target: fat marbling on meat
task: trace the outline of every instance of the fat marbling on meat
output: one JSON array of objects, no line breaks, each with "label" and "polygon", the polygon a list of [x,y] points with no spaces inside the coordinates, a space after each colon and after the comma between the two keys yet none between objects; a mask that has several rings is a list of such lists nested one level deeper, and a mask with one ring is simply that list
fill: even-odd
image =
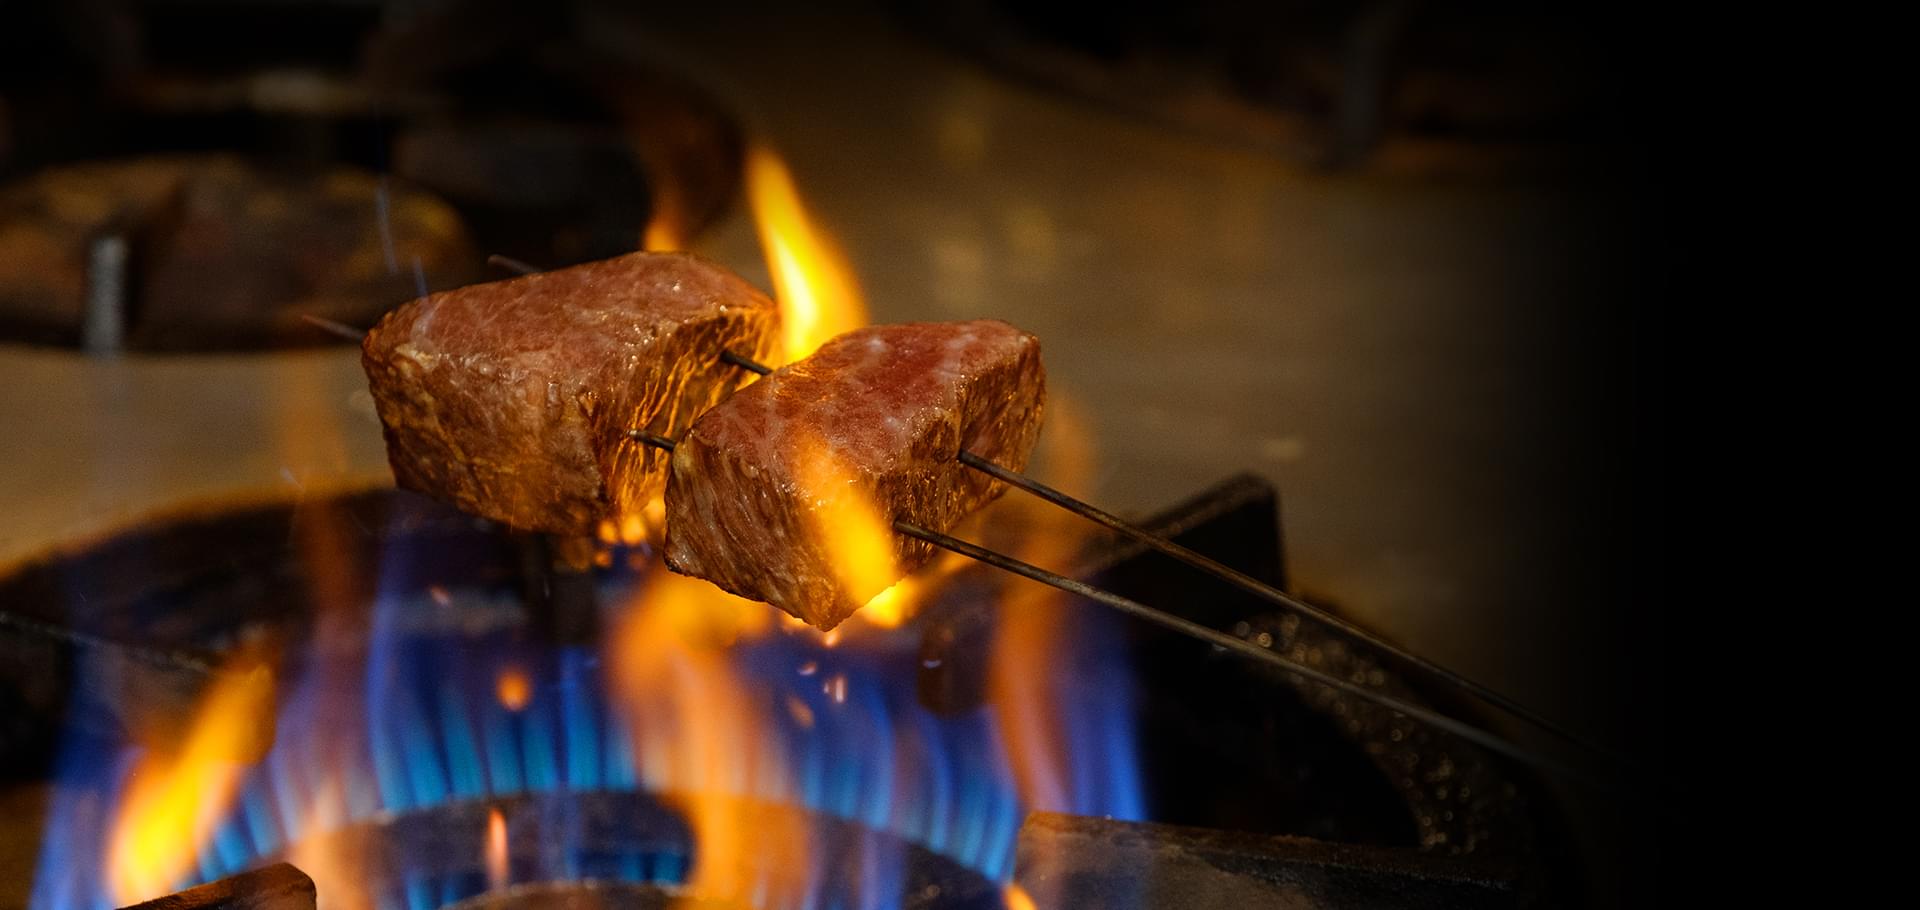
[{"label": "fat marbling on meat", "polygon": [[632,427],[675,436],[749,376],[717,359],[722,350],[766,358],[776,343],[779,315],[773,302],[739,277],[691,254],[634,253],[606,260],[433,294],[389,312],[364,339],[363,358],[397,484],[516,528],[568,535],[594,534],[601,521],[635,515],[664,490],[666,458],[627,436]]},{"label": "fat marbling on meat", "polygon": [[[1045,382],[1038,339],[1001,321],[978,321],[872,326],[837,336],[804,360],[783,367],[701,416],[675,450],[667,494],[667,564],[676,571],[702,577],[737,595],[768,602],[822,629],[832,629],[884,588],[933,557],[932,545],[893,532],[890,521],[901,518],[943,533],[1004,491],[1004,485],[957,462],[961,448],[1015,470],[1022,470],[1039,433]],[[862,520],[870,521],[893,564],[879,576],[846,572],[848,555],[834,540]]]}]

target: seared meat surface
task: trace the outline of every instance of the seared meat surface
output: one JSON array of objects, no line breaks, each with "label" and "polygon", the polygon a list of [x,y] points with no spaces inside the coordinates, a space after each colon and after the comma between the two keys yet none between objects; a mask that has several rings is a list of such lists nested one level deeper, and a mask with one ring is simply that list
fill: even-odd
[{"label": "seared meat surface", "polygon": [[1022,469],[1039,433],[1045,381],[1037,338],[997,320],[876,326],[841,334],[806,359],[779,369],[701,416],[675,450],[667,495],[666,563],[677,572],[703,577],[734,594],[771,603],[823,630],[831,629],[885,588],[932,557],[933,546],[894,532],[890,522],[901,518],[943,532],[1003,492],[1003,485],[958,463],[961,448],[1016,470]]},{"label": "seared meat surface", "polygon": [[677,436],[749,376],[717,359],[723,349],[765,359],[776,343],[779,314],[771,300],[731,272],[691,255],[636,253],[573,267],[434,294],[389,312],[363,342],[363,362],[387,440],[389,459],[398,484],[519,529],[571,535],[594,534],[601,521],[634,517],[664,489],[665,456],[627,437],[630,428]]}]

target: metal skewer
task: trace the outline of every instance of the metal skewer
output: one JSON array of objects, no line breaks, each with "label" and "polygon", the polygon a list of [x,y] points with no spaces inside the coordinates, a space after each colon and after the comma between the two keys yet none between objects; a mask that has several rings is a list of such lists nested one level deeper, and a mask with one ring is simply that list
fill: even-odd
[{"label": "metal skewer", "polygon": [[354,328],[338,321],[310,314],[301,314],[300,318],[308,323],[343,339],[359,343],[364,340],[366,332]]},{"label": "metal skewer", "polygon": [[510,257],[498,254],[492,254],[487,257],[486,261],[489,265],[519,274],[523,276],[533,274],[543,270],[523,261]]},{"label": "metal skewer", "polygon": [[[311,314],[301,314],[300,318],[310,324],[343,339],[358,342],[362,341],[366,333],[342,322]],[[525,276],[539,272],[539,268],[520,260],[498,254],[488,255],[486,262],[490,265]]]},{"label": "metal skewer", "polygon": [[772,372],[771,368],[728,350],[723,349],[719,357],[722,362],[747,370],[761,376],[765,376]]},{"label": "metal skewer", "polygon": [[667,437],[635,429],[627,431],[629,438],[671,453],[677,444]]},{"label": "metal skewer", "polygon": [[[1312,668],[1263,647],[1122,596],[1024,562],[1001,553],[897,519],[892,526],[898,532],[998,568],[1089,599],[1211,645],[1265,663],[1317,683],[1370,702],[1503,755],[1572,780],[1598,785],[1598,781],[1579,771],[1538,754],[1473,725]],[[671,453],[676,447],[676,441],[637,429],[628,431],[629,438]]]},{"label": "metal skewer", "polygon": [[[957,454],[960,463],[1119,533],[1280,606],[1303,613],[1478,698],[1573,745],[1627,767],[1631,764],[1624,757],[1586,740],[1501,693],[1391,643],[1335,615],[1173,541],[1124,520],[1093,505],[963,449]],[[719,360],[765,377],[771,368],[724,349]]]}]

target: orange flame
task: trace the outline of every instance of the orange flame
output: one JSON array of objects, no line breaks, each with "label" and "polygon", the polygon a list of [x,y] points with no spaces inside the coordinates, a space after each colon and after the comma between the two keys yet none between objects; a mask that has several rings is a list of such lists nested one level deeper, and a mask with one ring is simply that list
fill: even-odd
[{"label": "orange flame", "polygon": [[913,577],[902,579],[873,597],[864,605],[859,614],[868,624],[883,628],[896,628],[910,618],[919,585]]},{"label": "orange flame", "polygon": [[935,562],[913,574],[903,578],[868,601],[857,615],[867,625],[885,629],[897,628],[913,617],[927,598],[939,592],[950,576],[970,562],[967,558],[950,552],[943,552]]},{"label": "orange flame", "polygon": [[812,353],[820,344],[834,336],[867,323],[867,309],[847,259],[830,237],[814,225],[803,207],[788,168],[779,157],[764,147],[756,146],[748,151],[746,163],[746,189],[782,313],[784,363],[801,359]]},{"label": "orange flame", "polygon": [[647,519],[648,511],[653,507],[644,505],[640,511],[626,513],[616,519],[604,519],[600,521],[597,531],[597,537],[600,543],[608,547],[623,545],[632,546],[655,539],[652,534]]},{"label": "orange flame", "polygon": [[485,849],[486,853],[485,862],[488,883],[491,890],[500,890],[506,887],[509,874],[507,829],[505,820],[498,808],[490,808],[488,816]]},{"label": "orange flame", "polygon": [[120,903],[132,904],[171,891],[192,868],[199,850],[229,807],[245,766],[233,758],[246,753],[259,735],[259,716],[274,701],[272,670],[262,662],[246,669],[236,666],[217,676],[202,702],[193,725],[177,751],[170,755],[148,754],[135,767],[109,841],[108,868],[112,888]]},{"label": "orange flame", "polygon": [[664,252],[684,249],[684,239],[674,209],[664,207],[646,225],[642,238],[642,249],[651,252]]},{"label": "orange flame", "polygon": [[500,703],[510,711],[518,712],[527,706],[531,697],[531,683],[525,672],[517,668],[510,668],[501,672],[497,682],[497,696]]},{"label": "orange flame", "polygon": [[894,535],[855,471],[848,467],[824,441],[815,436],[798,440],[799,457],[794,472],[798,494],[812,507],[806,509],[814,539],[822,545],[839,584],[855,601],[863,603],[880,596],[901,578],[896,556]]},{"label": "orange flame", "polygon": [[668,793],[687,818],[695,839],[695,856],[688,883],[695,896],[719,900],[758,897],[756,905],[793,906],[812,884],[805,821],[796,813],[771,813],[743,802],[740,796],[771,780],[774,793],[788,788],[787,769],[767,757],[781,754],[770,711],[734,673],[723,650],[742,636],[771,630],[773,609],[725,593],[697,579],[660,573],[651,578],[611,640],[610,664],[621,703],[632,720],[639,772],[648,790]]},{"label": "orange flame", "polygon": [[1004,894],[1004,902],[1007,910],[1037,910],[1037,906],[1032,897],[1017,883],[1007,885]]},{"label": "orange flame", "polygon": [[[1063,729],[1042,671],[1063,634],[1061,602],[1067,595],[1050,588],[1014,580],[1003,591],[1004,609],[990,660],[990,686],[1006,739],[1017,791],[1027,805],[1045,808],[1065,806],[1067,768],[1071,767]],[[1005,501],[1025,530],[1011,547],[1019,559],[1047,568],[1065,569],[1091,532],[1092,525],[1029,497],[1016,497]],[[1048,444],[1038,453],[1045,460],[1030,473],[1051,478],[1050,484],[1071,493],[1083,493],[1094,467],[1089,435],[1070,402],[1056,392],[1049,402]]]}]

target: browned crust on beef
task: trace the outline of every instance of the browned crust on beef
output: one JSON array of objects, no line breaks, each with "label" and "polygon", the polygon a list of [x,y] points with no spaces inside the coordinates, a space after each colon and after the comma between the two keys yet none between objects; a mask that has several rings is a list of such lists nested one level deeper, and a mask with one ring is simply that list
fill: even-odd
[{"label": "browned crust on beef", "polygon": [[[979,321],[876,326],[849,332],[825,344],[813,356],[779,370],[702,416],[675,451],[668,489],[667,565],[676,571],[702,577],[737,595],[768,602],[822,629],[832,629],[878,592],[845,590],[833,569],[832,556],[810,523],[818,504],[796,475],[809,446],[824,445],[887,521],[900,518],[943,532],[1003,492],[1005,486],[955,460],[961,447],[1015,470],[1023,469],[1039,432],[1045,383],[1038,339],[1001,321]],[[909,572],[933,557],[932,546],[888,529],[899,568]]]},{"label": "browned crust on beef", "polygon": [[564,269],[435,294],[389,312],[363,342],[363,363],[386,435],[389,458],[398,484],[519,529],[574,535],[594,533],[601,521],[635,514],[664,489],[666,458],[626,436],[631,427],[675,436],[745,379],[744,372],[716,360],[723,349],[765,358],[777,342],[778,312],[771,300],[725,269],[689,254],[636,253]]}]

